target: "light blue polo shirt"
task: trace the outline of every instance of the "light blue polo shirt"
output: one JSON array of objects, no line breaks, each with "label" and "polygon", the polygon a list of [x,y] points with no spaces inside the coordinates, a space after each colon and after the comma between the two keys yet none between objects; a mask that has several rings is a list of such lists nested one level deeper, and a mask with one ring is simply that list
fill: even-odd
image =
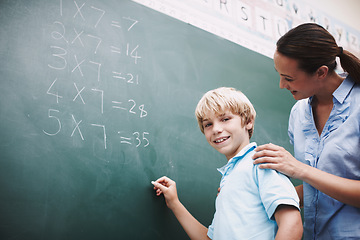
[{"label": "light blue polo shirt", "polygon": [[252,157],[255,152],[256,143],[251,143],[244,148],[222,168],[218,169],[223,176],[220,183],[221,190],[216,200],[216,211],[212,223],[208,229],[208,235],[211,239],[220,240],[257,239],[261,240],[274,239],[277,231],[277,225],[273,215],[277,207],[281,204],[291,205],[299,209],[299,200],[294,187],[290,180],[284,175],[274,170],[266,169],[260,169],[258,165],[254,165]]}]

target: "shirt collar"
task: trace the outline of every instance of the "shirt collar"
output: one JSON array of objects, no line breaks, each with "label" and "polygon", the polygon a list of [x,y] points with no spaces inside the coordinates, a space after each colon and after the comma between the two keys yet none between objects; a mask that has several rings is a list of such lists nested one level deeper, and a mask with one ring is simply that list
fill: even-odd
[{"label": "shirt collar", "polygon": [[[355,83],[349,75],[343,80],[343,81],[337,89],[332,94],[334,98],[335,99],[341,104],[343,104],[345,99],[348,95],[353,87]],[[313,96],[310,96],[308,100],[309,104],[311,104],[313,99]]]},{"label": "shirt collar", "polygon": [[244,147],[237,155],[229,160],[226,165],[222,167],[217,169],[223,176],[229,174],[236,164],[239,161],[244,158],[245,155],[246,157],[246,154],[257,147],[257,143],[253,142]]},{"label": "shirt collar", "polygon": [[348,75],[337,89],[334,91],[333,96],[339,103],[343,104],[343,103],[345,99],[348,95],[353,87],[355,83],[351,78],[349,75]]}]

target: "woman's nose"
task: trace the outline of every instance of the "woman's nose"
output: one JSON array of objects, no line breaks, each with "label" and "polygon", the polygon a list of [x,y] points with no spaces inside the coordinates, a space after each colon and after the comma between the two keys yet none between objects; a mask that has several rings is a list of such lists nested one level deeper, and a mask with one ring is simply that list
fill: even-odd
[{"label": "woman's nose", "polygon": [[282,89],[287,88],[287,86],[286,81],[281,78],[280,79],[279,84],[279,88]]}]

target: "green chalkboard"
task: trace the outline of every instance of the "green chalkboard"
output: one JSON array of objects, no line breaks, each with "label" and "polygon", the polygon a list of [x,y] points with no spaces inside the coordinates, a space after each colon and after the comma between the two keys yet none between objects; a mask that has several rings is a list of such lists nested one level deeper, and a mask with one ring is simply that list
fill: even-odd
[{"label": "green chalkboard", "polygon": [[292,97],[278,87],[278,76],[274,70],[272,60],[221,38],[130,1],[70,0],[9,0],[0,2],[0,88],[0,239],[26,239],[74,239],[187,239],[186,235],[162,199],[155,196],[150,181],[166,175],[177,181],[179,196],[186,207],[206,226],[211,223],[220,175],[216,169],[226,163],[226,159],[208,146],[197,125],[193,110],[202,94],[211,89],[222,86],[231,86],[241,90],[251,99],[258,113],[253,140],[259,144],[271,142],[290,148],[287,135],[288,114],[293,103]]}]

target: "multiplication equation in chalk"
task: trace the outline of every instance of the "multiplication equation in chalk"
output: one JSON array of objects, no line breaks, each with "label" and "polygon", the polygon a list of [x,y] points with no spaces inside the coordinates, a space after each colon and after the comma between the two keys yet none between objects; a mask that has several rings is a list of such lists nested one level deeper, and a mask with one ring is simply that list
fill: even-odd
[{"label": "multiplication equation in chalk", "polygon": [[[107,143],[110,134],[117,137],[119,144],[140,147],[146,147],[150,144],[149,137],[149,131],[144,131],[117,128],[111,123],[104,124],[109,116],[115,113],[129,116],[125,119],[138,119],[138,121],[146,121],[149,113],[146,102],[142,98],[144,94],[141,89],[142,79],[137,70],[141,65],[144,59],[141,55],[141,45],[133,38],[127,38],[127,34],[131,33],[142,23],[133,16],[123,16],[119,13],[107,14],[109,10],[96,6],[89,1],[68,1],[60,0],[54,13],[55,19],[49,25],[48,38],[50,43],[48,47],[49,53],[46,64],[51,75],[47,82],[45,96],[50,105],[45,118],[47,123],[42,132],[49,136],[55,136],[61,133],[69,133],[70,138],[76,137],[82,141],[86,141],[93,134],[99,134],[99,130],[103,136],[103,147],[107,150]],[[84,112],[90,105],[92,116],[88,118],[84,117]],[[128,88],[132,89],[131,93],[127,92]],[[124,66],[131,66],[131,68],[124,68]],[[66,113],[61,111],[66,108]],[[79,110],[83,114],[78,114]]]}]

